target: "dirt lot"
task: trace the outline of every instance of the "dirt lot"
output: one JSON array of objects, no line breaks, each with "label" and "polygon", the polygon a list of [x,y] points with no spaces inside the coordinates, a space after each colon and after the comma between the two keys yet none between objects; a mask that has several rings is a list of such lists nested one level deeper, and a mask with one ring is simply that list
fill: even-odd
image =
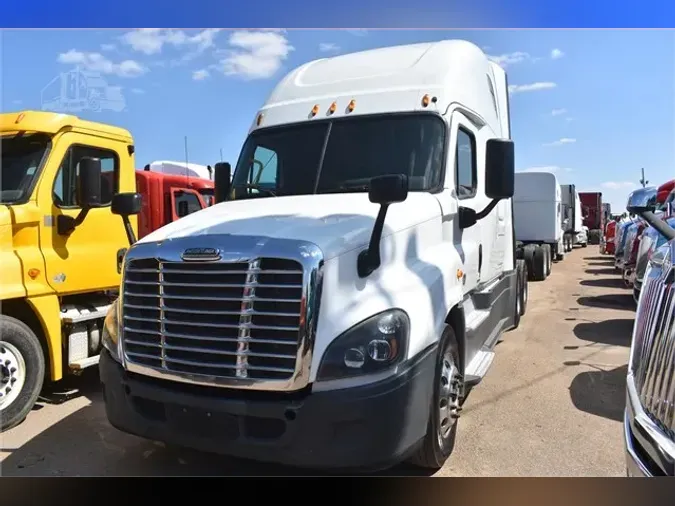
[{"label": "dirt lot", "polygon": [[[506,334],[497,348],[497,357],[485,380],[471,393],[461,417],[455,454],[436,476],[619,476],[625,474],[621,423],[624,404],[624,383],[634,312],[631,293],[621,286],[619,276],[613,273],[611,260],[597,254],[597,246],[577,249],[562,262],[554,265],[552,275],[544,282],[530,284],[530,299],[527,312],[518,330]],[[107,423],[97,381],[97,370],[73,379],[58,387],[78,389],[66,397],[59,391],[45,392],[45,398],[22,425],[0,436],[0,473],[7,476],[46,475],[77,476],[106,475],[189,475],[294,474],[298,471],[187,451],[172,451],[160,445],[118,432]],[[401,465],[387,474],[412,474],[414,470]]]}]

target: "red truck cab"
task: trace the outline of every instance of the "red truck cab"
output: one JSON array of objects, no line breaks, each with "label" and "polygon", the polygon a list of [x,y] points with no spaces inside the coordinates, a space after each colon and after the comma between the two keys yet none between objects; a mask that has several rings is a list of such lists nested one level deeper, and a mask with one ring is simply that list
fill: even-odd
[{"label": "red truck cab", "polygon": [[140,238],[161,227],[182,217],[209,206],[214,202],[214,182],[206,179],[182,175],[169,174],[145,170],[136,170],[136,177],[137,192],[143,195],[142,209],[138,219],[138,234]]}]

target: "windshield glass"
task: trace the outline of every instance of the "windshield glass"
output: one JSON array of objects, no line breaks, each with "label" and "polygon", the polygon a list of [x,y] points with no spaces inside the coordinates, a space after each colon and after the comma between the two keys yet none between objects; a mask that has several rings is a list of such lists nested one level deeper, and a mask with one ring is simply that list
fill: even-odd
[{"label": "windshield glass", "polygon": [[244,198],[338,192],[367,191],[370,178],[381,175],[403,173],[409,176],[410,191],[428,191],[439,186],[445,150],[446,125],[439,116],[428,114],[406,114],[343,119],[332,121],[321,121],[255,131],[247,139],[233,177],[231,198],[240,199]]},{"label": "windshield glass", "polygon": [[42,133],[29,133],[22,132],[15,134],[2,136],[0,147],[1,159],[0,168],[2,172],[0,179],[0,203],[7,204],[19,202],[28,198],[28,192],[37,173],[45,153],[50,143],[50,137]]}]

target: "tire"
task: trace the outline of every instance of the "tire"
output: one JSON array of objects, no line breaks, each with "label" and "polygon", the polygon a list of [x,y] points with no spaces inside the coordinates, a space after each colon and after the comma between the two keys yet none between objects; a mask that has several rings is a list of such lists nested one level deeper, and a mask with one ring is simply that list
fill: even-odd
[{"label": "tire", "polygon": [[27,325],[17,319],[0,314],[0,358],[2,365],[0,369],[0,418],[0,432],[6,431],[18,425],[24,420],[35,404],[43,385],[45,373],[45,359],[42,347],[37,337]]},{"label": "tire", "polygon": [[[457,341],[454,330],[447,326],[442,339],[437,361],[434,388],[427,431],[419,447],[409,460],[410,464],[419,467],[438,470],[444,465],[454,449],[459,415],[462,401],[461,396],[464,389],[464,380],[459,368],[459,354]],[[445,426],[440,425],[443,417],[447,421]],[[442,411],[442,401],[445,401],[445,412]],[[447,399],[443,394],[444,389],[448,395]],[[445,382],[441,379],[445,377]]]},{"label": "tire", "polygon": [[533,244],[529,244],[523,247],[523,257],[527,271],[528,279],[533,279],[534,274],[534,262],[533,257],[534,259],[534,253],[537,248],[537,246]]},{"label": "tire", "polygon": [[524,316],[526,312],[529,295],[528,287],[528,283],[527,270],[523,261],[522,261],[517,264],[520,270],[521,274],[520,282],[521,282],[519,291],[520,299],[520,316]]},{"label": "tire", "polygon": [[531,278],[535,281],[541,281],[545,280],[546,276],[546,255],[544,249],[541,247],[536,247],[533,254],[533,270]]},{"label": "tire", "polygon": [[540,247],[544,250],[546,257],[546,268],[545,275],[547,278],[550,274],[552,269],[552,249],[550,245],[548,244],[544,244]]},{"label": "tire", "polygon": [[[581,243],[581,247],[584,248],[588,247],[587,246],[587,243]],[[605,254],[604,250],[602,253],[603,254]]]}]

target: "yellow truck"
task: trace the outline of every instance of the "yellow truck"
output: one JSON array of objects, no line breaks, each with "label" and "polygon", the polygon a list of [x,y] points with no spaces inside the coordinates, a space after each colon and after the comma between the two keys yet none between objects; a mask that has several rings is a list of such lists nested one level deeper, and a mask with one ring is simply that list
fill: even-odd
[{"label": "yellow truck", "polygon": [[0,114],[1,155],[0,176],[0,433],[19,424],[34,407],[44,381],[57,381],[70,372],[77,372],[98,363],[103,320],[119,286],[121,262],[129,242],[134,242],[142,197],[136,191],[133,138],[127,130],[104,124],[82,120],[74,116],[47,112],[26,111]]}]

